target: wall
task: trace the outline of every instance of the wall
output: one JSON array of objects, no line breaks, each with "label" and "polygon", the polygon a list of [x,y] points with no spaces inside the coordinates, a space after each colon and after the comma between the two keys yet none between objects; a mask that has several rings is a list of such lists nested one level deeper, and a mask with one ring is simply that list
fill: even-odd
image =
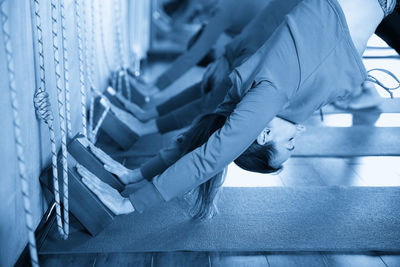
[{"label": "wall", "polygon": [[[26,0],[6,0],[5,9],[10,19],[9,23],[13,48],[20,113],[22,128],[22,132],[31,197],[31,205],[34,217],[34,225],[37,226],[43,214],[47,207],[42,195],[39,179],[40,172],[50,163],[50,149],[49,132],[46,125],[36,119],[33,103],[33,98],[37,85],[38,69],[34,62],[37,56],[35,35],[33,31],[32,23],[34,23],[31,2]],[[4,49],[4,38],[0,35],[0,44],[0,154],[0,266],[12,266],[15,262],[27,243],[27,236],[20,184],[18,177],[11,108],[8,85],[8,79]],[[103,89],[110,71],[107,67],[105,57],[107,57],[112,70],[116,67],[119,61],[115,39],[115,27],[116,17],[114,6],[116,0],[93,0],[96,14],[95,21],[95,72],[94,83],[98,88]],[[74,0],[66,0],[65,5],[67,16],[67,39],[70,76],[71,100],[73,135],[81,130],[79,82],[79,68]],[[40,2],[40,13],[42,22],[47,90],[51,98],[52,109],[54,113],[57,137],[60,141],[54,65],[51,30],[51,5],[49,0]],[[91,8],[91,0],[85,0],[85,11],[88,22]],[[104,48],[101,41],[100,16],[103,20]],[[127,28],[125,24],[122,29],[125,34],[123,39],[127,42]],[[122,0],[122,10],[125,15],[127,2]],[[126,22],[128,17],[123,16],[121,21]],[[88,33],[92,32],[88,24]]]}]

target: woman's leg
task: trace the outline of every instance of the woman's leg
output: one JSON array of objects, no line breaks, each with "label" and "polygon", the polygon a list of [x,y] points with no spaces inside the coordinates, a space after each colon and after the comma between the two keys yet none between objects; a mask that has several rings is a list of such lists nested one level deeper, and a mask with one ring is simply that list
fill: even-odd
[{"label": "woman's leg", "polygon": [[378,27],[376,31],[376,34],[381,38],[390,46],[397,51],[398,54],[400,54],[400,11],[398,12],[392,13],[392,14],[385,18],[382,22]]}]

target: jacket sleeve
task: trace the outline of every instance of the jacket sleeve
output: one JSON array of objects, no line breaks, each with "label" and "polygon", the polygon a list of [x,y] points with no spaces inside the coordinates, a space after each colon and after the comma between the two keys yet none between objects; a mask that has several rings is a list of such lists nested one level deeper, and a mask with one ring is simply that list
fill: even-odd
[{"label": "jacket sleeve", "polygon": [[266,126],[271,119],[274,118],[287,102],[287,95],[282,91],[277,90],[275,86],[268,81],[262,81],[255,85],[243,98],[229,117],[223,127],[212,135],[206,143],[181,158],[160,175],[155,177],[152,183],[142,189],[145,193],[139,192],[130,198],[135,208],[138,206],[134,202],[140,202],[140,212],[147,208],[163,201],[169,201],[175,197],[179,196],[203,183],[222,170],[248,148]]},{"label": "jacket sleeve", "polygon": [[200,98],[190,102],[179,108],[174,110],[168,114],[160,117],[155,120],[158,130],[162,134],[175,130],[181,129],[191,124],[196,117],[202,113],[202,96]]},{"label": "jacket sleeve", "polygon": [[156,108],[159,116],[164,116],[180,107],[181,107],[201,97],[202,97],[202,82],[199,82],[195,84],[183,90],[183,91],[176,95],[170,98],[166,101],[158,105]]},{"label": "jacket sleeve", "polygon": [[158,154],[151,159],[141,165],[140,168],[142,175],[146,180],[150,181],[156,176],[160,174],[164,171],[171,165],[175,163],[180,157],[182,153],[181,149],[181,145],[183,140],[183,136],[179,135],[171,141],[171,143],[166,147],[160,150]]}]

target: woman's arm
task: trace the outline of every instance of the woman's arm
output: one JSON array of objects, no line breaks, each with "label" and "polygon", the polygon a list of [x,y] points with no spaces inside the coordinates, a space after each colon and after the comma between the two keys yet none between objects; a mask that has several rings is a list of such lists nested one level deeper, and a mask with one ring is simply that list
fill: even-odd
[{"label": "woman's arm", "polygon": [[140,166],[140,171],[144,179],[151,181],[155,176],[160,174],[166,170],[170,166],[176,162],[180,157],[182,153],[181,148],[183,138],[181,134],[175,138],[173,140],[168,146],[160,150],[158,154],[151,159],[147,161]]},{"label": "woman's arm", "polygon": [[[235,159],[250,146],[272,118],[276,116],[286,103],[287,99],[286,95],[282,92],[278,91],[270,82],[263,81],[247,93],[227,120],[224,126],[218,131],[210,137],[207,143],[196,149],[192,152],[184,156],[162,174],[152,181],[165,200],[169,200],[180,195],[204,182],[224,168]],[[180,187],[173,186],[180,182]],[[180,179],[182,175],[186,176],[185,179]]]},{"label": "woman's arm", "polygon": [[233,71],[230,76],[232,87],[223,103],[227,103],[232,100],[237,104],[235,110],[231,109],[232,104],[226,105],[230,115],[224,126],[210,137],[206,143],[184,156],[159,176],[154,178],[152,183],[138,191],[130,197],[132,204],[140,212],[149,207],[163,201],[168,201],[196,187],[224,169],[228,164],[234,160],[254,142],[265,126],[288,104],[288,100],[297,92],[301,78],[299,59],[292,33],[286,24],[282,24],[268,41],[251,57],[244,63]]},{"label": "woman's arm", "polygon": [[168,201],[175,197],[180,195],[208,180],[212,176],[219,172],[240,155],[257,137],[270,120],[281,110],[287,101],[287,96],[284,92],[277,89],[268,81],[262,81],[249,91],[230,116],[224,126],[210,137],[207,143],[187,154],[178,160],[175,164],[171,166],[163,173],[153,179],[153,182],[142,188],[129,197],[131,201],[137,211],[142,212],[147,208],[164,201]]},{"label": "woman's arm", "polygon": [[160,117],[155,120],[157,127],[159,133],[163,134],[174,130],[181,129],[185,127],[190,125],[197,116],[201,114],[202,110],[202,98],[193,101],[185,105],[174,110],[168,114]]},{"label": "woman's arm", "polygon": [[156,109],[157,111],[158,116],[161,116],[166,115],[171,112],[201,97],[202,96],[201,85],[202,82],[199,82],[192,85],[185,89],[181,92],[173,96],[162,103],[157,105]]},{"label": "woman's arm", "polygon": [[170,66],[162,75],[158,77],[155,83],[156,87],[162,90],[166,88],[193,66],[205,56],[209,50],[214,44],[218,38],[230,25],[231,21],[228,10],[219,10],[216,14],[210,21],[207,25],[205,29],[196,43],[186,52],[173,62]]}]

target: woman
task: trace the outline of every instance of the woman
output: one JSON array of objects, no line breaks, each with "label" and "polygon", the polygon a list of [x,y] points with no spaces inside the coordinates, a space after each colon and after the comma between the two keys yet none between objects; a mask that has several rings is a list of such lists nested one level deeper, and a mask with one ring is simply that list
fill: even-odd
[{"label": "woman", "polygon": [[[134,132],[138,133],[140,136],[157,133],[166,133],[174,130],[181,129],[191,124],[197,115],[211,112],[222,101],[230,85],[230,81],[227,76],[233,68],[239,65],[247,58],[253,54],[272,33],[274,29],[278,26],[282,19],[300,0],[288,0],[284,1],[266,1],[268,2],[262,11],[244,28],[242,33],[234,38],[234,40],[227,45],[225,54],[221,57],[208,68],[202,80],[201,84],[196,84],[186,89],[181,93],[154,107],[147,110],[142,109],[119,94],[117,96],[124,105],[126,109],[138,119],[133,118],[125,119],[131,122],[130,126]],[[374,83],[367,81],[362,84],[362,93],[349,99],[333,102],[338,107],[344,109],[350,109],[354,110],[370,108],[378,106],[382,103],[382,99],[376,89]],[[397,11],[384,19],[377,29],[376,34],[384,39],[391,46],[399,52],[400,29],[400,15]],[[118,115],[123,119],[125,117],[130,117],[130,114],[117,110]]]},{"label": "woman", "polygon": [[140,121],[133,118],[127,113],[112,105],[112,109],[120,119],[130,126],[130,128],[140,136],[157,133],[164,133],[183,128],[191,124],[198,115],[207,113],[213,111],[223,100],[231,85],[228,74],[256,51],[271,35],[281,22],[286,14],[300,2],[300,0],[264,0],[265,6],[251,22],[245,27],[241,33],[237,36],[226,46],[226,50],[223,56],[222,56],[208,68],[203,78],[202,82],[194,85],[156,107],[150,109],[146,112],[119,94],[116,95],[124,105],[126,109],[136,116]]},{"label": "woman", "polygon": [[[189,50],[179,57],[171,64],[167,70],[163,72],[149,88],[145,85],[141,85],[138,81],[132,80],[132,82],[136,87],[141,88],[142,94],[153,94],[165,89],[192,67],[198,63],[208,52],[216,42],[219,37],[224,33],[225,33],[231,37],[238,35],[242,30],[257,14],[262,8],[267,1],[265,0],[257,0],[245,1],[239,0],[235,1],[229,0],[223,0],[219,2],[215,1],[213,3],[218,3],[216,10],[212,16],[196,41],[189,49]],[[192,1],[191,6],[198,1]]]},{"label": "woman", "polygon": [[[314,111],[337,99],[360,93],[352,91],[368,78],[360,56],[365,48],[368,40],[384,17],[393,11],[396,0],[379,1],[375,0],[304,0],[294,8],[264,45],[244,63],[231,73],[232,87],[224,101],[213,114],[204,117],[184,135],[183,141],[184,147],[183,156],[162,173],[126,199],[78,165],[78,171],[82,174],[84,183],[109,207],[118,215],[135,211],[141,212],[153,206],[170,200],[200,185],[198,197],[196,215],[200,217],[207,217],[212,209],[213,200],[222,180],[224,168],[233,160],[241,167],[251,171],[266,172],[278,170],[289,157],[294,147],[294,140],[297,130],[297,125],[309,117]],[[196,130],[204,131],[199,134]]]}]

